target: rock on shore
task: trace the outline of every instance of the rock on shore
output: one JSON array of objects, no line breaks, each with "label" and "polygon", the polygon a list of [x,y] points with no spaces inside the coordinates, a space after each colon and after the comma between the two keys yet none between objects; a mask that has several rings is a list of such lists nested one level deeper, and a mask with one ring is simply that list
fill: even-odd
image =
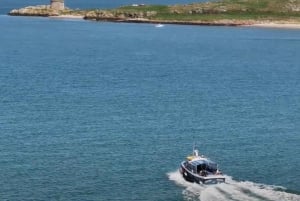
[{"label": "rock on shore", "polygon": [[8,15],[19,16],[54,16],[58,16],[60,15],[60,11],[56,10],[51,8],[50,5],[39,5],[35,6],[30,6],[23,8],[18,9],[14,9],[8,13],[10,14]]},{"label": "rock on shore", "polygon": [[124,19],[122,20],[129,19],[142,19],[152,17],[156,15],[158,13],[155,11],[137,12],[131,11],[133,12],[127,11],[122,11],[118,10],[114,11],[98,10],[94,10],[86,13],[84,17],[85,19],[96,20],[103,20],[108,19],[106,20],[113,19]]}]

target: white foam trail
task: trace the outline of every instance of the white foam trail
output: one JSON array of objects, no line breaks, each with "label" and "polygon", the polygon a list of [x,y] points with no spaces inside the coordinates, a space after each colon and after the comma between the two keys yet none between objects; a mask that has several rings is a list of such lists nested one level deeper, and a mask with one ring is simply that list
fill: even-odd
[{"label": "white foam trail", "polygon": [[168,175],[169,179],[173,181],[177,184],[185,188],[183,191],[183,196],[185,200],[215,201],[278,201],[300,201],[300,195],[285,192],[276,190],[277,189],[283,189],[282,187],[259,184],[247,181],[241,182],[233,180],[230,176],[226,176],[226,183],[222,183],[213,185],[205,185],[188,182],[184,180],[179,171],[169,172]]}]

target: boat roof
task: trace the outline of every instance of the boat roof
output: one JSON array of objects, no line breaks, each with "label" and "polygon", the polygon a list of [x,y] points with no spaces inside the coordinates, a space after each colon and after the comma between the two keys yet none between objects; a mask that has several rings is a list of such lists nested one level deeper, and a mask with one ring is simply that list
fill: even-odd
[{"label": "boat roof", "polygon": [[189,162],[194,166],[196,166],[204,164],[212,165],[216,164],[215,165],[218,163],[214,163],[216,162],[209,160],[211,159],[203,158],[197,158]]}]

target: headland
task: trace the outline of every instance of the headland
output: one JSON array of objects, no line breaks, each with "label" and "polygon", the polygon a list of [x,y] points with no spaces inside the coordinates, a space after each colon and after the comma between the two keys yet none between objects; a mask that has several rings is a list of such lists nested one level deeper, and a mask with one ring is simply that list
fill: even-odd
[{"label": "headland", "polygon": [[288,28],[300,28],[300,0],[223,0],[215,2],[196,3],[181,5],[155,5],[135,4],[112,9],[91,9],[85,10],[64,8],[62,9],[55,9],[49,5],[31,6],[19,9],[15,9],[10,12],[9,15],[20,16],[38,16],[62,18],[81,18],[87,20],[117,22],[140,23],[180,24],[187,25],[202,25],[225,26],[250,26],[265,27]]}]

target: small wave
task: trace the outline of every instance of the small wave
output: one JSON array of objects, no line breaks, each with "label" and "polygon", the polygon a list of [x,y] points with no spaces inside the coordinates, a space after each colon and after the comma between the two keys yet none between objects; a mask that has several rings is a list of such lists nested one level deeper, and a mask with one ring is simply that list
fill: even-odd
[{"label": "small wave", "polygon": [[265,201],[300,201],[300,195],[285,192],[283,187],[260,184],[254,183],[249,181],[245,181],[241,182],[233,180],[230,176],[226,176],[226,183],[222,183],[213,185],[205,185],[188,182],[184,180],[179,171],[169,172],[168,175],[169,179],[179,185],[185,188],[182,193],[185,200],[216,201]]}]

